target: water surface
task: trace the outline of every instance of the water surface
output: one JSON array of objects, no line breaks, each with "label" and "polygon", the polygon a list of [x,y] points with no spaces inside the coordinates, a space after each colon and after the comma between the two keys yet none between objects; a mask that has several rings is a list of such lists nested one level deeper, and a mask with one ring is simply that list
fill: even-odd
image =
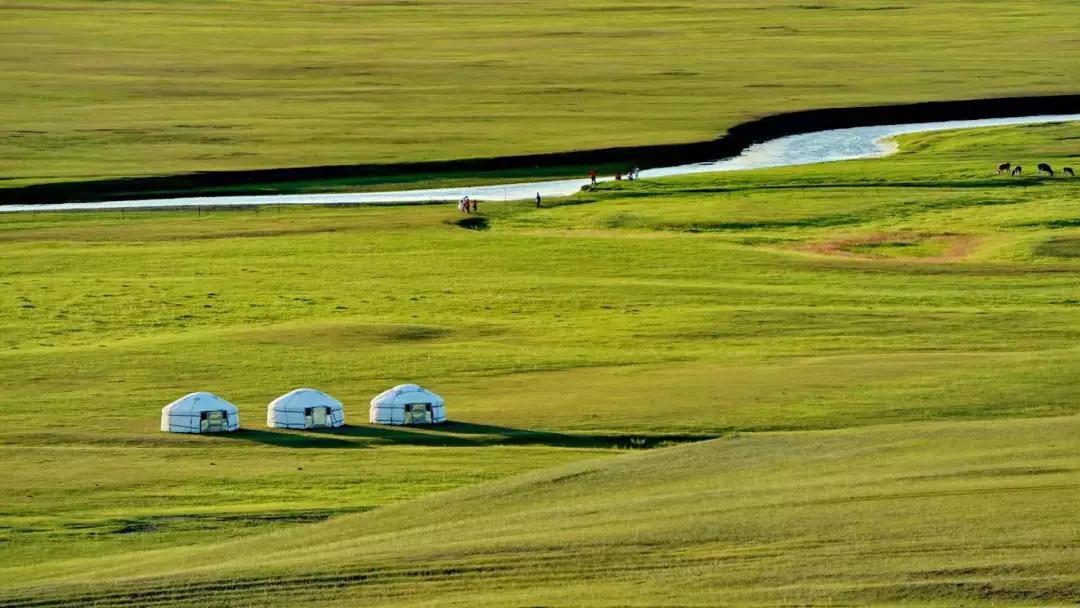
[{"label": "water surface", "polygon": [[[802,165],[834,161],[879,157],[894,153],[898,146],[890,139],[898,135],[921,132],[1013,125],[1080,121],[1080,114],[1068,114],[885,125],[828,130],[783,137],[751,146],[735,157],[713,161],[643,170],[639,173],[644,179],[688,174]],[[481,201],[509,201],[533,199],[538,193],[544,198],[570,196],[589,183],[588,177],[558,180],[444,188],[354,193],[206,196],[158,199],[138,199],[96,202],[0,206],[0,212],[79,210],[136,209],[214,206],[249,206],[282,204],[319,205],[458,201],[466,195]],[[598,180],[604,182],[614,178],[609,176]]]}]

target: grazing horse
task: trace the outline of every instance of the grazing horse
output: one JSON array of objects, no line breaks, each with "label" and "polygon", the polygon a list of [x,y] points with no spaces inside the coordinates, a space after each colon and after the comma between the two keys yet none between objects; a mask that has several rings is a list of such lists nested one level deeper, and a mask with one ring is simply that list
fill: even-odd
[{"label": "grazing horse", "polygon": [[1064,167],[1063,171],[1064,175],[1072,177],[1076,177],[1075,176],[1074,170],[1070,167]]},{"label": "grazing horse", "polygon": [[1012,169],[1011,174],[1013,176],[1020,176],[1022,173],[1022,166],[1018,165]]},{"label": "grazing horse", "polygon": [[997,174],[1000,175],[1003,173],[1008,173],[1011,168],[1011,163],[1007,162],[1006,163],[1000,164],[997,169]]},{"label": "grazing horse", "polygon": [[1052,168],[1049,164],[1045,163],[1041,163],[1037,165],[1037,170],[1040,174],[1044,172],[1050,175],[1050,177],[1054,177],[1054,172]]}]

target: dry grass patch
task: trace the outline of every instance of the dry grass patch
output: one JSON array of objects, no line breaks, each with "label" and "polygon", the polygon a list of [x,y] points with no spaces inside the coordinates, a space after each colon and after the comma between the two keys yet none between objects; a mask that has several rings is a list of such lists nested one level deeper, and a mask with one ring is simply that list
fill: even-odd
[{"label": "dry grass patch", "polygon": [[908,261],[929,263],[955,262],[968,257],[978,246],[983,238],[976,235],[964,234],[939,234],[919,232],[883,232],[863,236],[835,239],[813,243],[802,248],[804,250],[823,255],[839,256],[866,260],[901,259]]}]

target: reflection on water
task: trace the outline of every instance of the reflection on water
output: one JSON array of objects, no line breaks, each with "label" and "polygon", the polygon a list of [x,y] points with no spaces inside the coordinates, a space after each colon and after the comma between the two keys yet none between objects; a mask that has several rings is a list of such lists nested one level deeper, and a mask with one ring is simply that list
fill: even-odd
[{"label": "reflection on water", "polygon": [[[896,151],[896,145],[887,138],[908,133],[1009,125],[1080,121],[1080,114],[1070,114],[873,126],[822,131],[784,137],[751,146],[737,157],[709,162],[641,170],[640,178],[652,178],[697,173],[740,170],[810,164],[823,162],[884,156]],[[87,210],[216,206],[241,206],[287,204],[336,204],[456,201],[466,195],[482,201],[532,200],[538,192],[544,198],[569,196],[590,182],[588,178],[575,179],[482,186],[361,193],[261,195],[170,198],[81,203],[0,206],[0,212],[68,210],[81,209]],[[597,180],[609,181],[610,177]]]}]

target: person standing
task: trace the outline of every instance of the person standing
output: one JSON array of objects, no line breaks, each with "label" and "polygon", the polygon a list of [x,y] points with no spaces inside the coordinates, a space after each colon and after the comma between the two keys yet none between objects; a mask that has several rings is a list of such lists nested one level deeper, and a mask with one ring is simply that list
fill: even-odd
[{"label": "person standing", "polygon": [[591,169],[589,173],[591,180],[591,184],[595,186],[597,183],[597,171],[595,168]]},{"label": "person standing", "polygon": [[541,195],[538,191],[535,198],[536,204],[536,208],[542,208],[542,200]]}]

